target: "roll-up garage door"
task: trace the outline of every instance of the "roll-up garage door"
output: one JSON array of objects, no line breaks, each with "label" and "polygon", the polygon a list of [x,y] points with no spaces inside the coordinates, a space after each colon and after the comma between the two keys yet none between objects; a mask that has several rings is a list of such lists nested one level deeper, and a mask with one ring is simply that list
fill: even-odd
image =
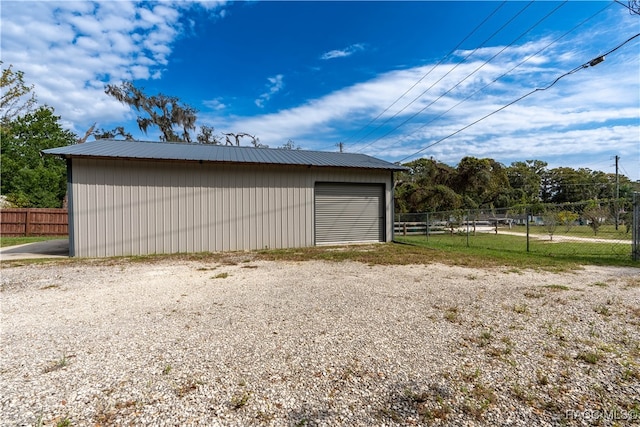
[{"label": "roll-up garage door", "polygon": [[376,242],[385,241],[384,234],[384,185],[325,183],[317,183],[315,187],[315,244],[323,244],[357,242]]}]

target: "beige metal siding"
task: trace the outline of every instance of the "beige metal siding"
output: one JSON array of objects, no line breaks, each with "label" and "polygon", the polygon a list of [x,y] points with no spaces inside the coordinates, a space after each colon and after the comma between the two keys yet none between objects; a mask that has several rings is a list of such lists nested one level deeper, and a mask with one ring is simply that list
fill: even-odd
[{"label": "beige metal siding", "polygon": [[[312,246],[314,242],[314,189],[316,182],[351,182],[385,184],[385,209],[390,213],[392,184],[390,171],[377,171],[289,166],[221,164],[74,158],[72,192],[73,255],[91,257],[163,253],[242,250]],[[392,214],[388,213],[385,230],[391,230]],[[391,240],[391,234],[387,231],[386,240]]]}]

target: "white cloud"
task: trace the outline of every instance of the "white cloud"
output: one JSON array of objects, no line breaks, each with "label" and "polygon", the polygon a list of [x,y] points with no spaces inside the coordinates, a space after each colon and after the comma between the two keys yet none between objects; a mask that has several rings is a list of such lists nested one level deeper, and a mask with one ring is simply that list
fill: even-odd
[{"label": "white cloud", "polygon": [[226,106],[219,97],[218,99],[207,100],[203,101],[203,105],[212,110],[218,111],[223,110],[227,107]]},{"label": "white cloud", "polygon": [[322,54],[320,58],[323,60],[326,60],[351,56],[353,54],[360,51],[362,51],[366,48],[363,44],[357,43],[358,44],[353,44],[343,49],[337,50],[332,50]]},{"label": "white cloud", "polygon": [[202,2],[188,1],[139,2],[122,0],[118,1],[83,2],[57,1],[2,2],[1,52],[4,64],[13,64],[14,69],[24,72],[26,83],[33,84],[39,103],[53,106],[75,132],[82,132],[93,122],[120,122],[129,117],[129,109],[106,95],[103,90],[104,84],[126,80],[158,78],[167,64],[173,42],[183,30],[179,19],[181,10],[199,5],[213,12],[226,2],[206,1]]},{"label": "white cloud", "polygon": [[[626,158],[629,164],[634,162],[633,156],[638,157],[637,131],[634,126],[613,126],[569,131],[534,131],[523,134],[507,133],[503,135],[495,135],[488,143],[468,135],[464,135],[433,147],[425,153],[449,164],[455,164],[465,155],[480,157],[498,158],[507,165],[514,161],[521,161],[527,159],[541,159],[553,163],[552,167],[559,166],[559,160],[564,159],[564,166],[573,161],[573,167],[584,167],[585,163],[591,163],[595,160],[605,161],[610,160],[612,153],[609,147],[616,146],[613,153],[626,154]],[[400,156],[406,152],[400,148],[392,148],[395,155]]]},{"label": "white cloud", "polygon": [[266,102],[268,102],[271,98],[274,95],[283,89],[284,86],[283,75],[279,74],[268,78],[267,91],[259,96],[255,101],[255,103],[258,107],[263,108]]},{"label": "white cloud", "polygon": [[[471,57],[464,64],[446,63],[436,67],[404,97],[393,105],[399,95],[414,84],[431,69],[432,65],[389,72],[280,112],[246,118],[238,117],[227,121],[229,127],[257,134],[265,144],[276,145],[290,137],[306,149],[330,149],[339,141],[346,142],[347,151],[359,151],[393,161],[427,155],[455,165],[463,156],[491,157],[506,162],[528,159],[557,159],[563,157],[579,166],[580,160],[611,156],[611,152],[628,156],[631,164],[640,156],[637,126],[639,115],[640,89],[638,57],[633,53],[638,44],[626,46],[602,64],[581,70],[560,80],[548,90],[538,92],[451,137],[446,137],[536,88],[546,86],[562,74],[591,57],[557,53],[573,49],[572,45],[582,45],[579,36],[553,45],[538,53],[551,39],[540,40],[509,48],[488,65],[479,66],[502,47],[488,48]],[[412,156],[417,151],[443,138],[442,142],[423,152]],[[454,85],[476,70],[475,74],[447,93]],[[345,135],[344,127],[351,128],[351,135]],[[379,115],[372,126],[363,127]],[[491,83],[509,70],[509,75]],[[511,70],[531,55],[530,60]],[[608,43],[614,46],[619,36]],[[486,90],[473,94],[490,83]],[[417,113],[416,118],[401,124]],[[631,179],[640,179],[638,172]]]}]

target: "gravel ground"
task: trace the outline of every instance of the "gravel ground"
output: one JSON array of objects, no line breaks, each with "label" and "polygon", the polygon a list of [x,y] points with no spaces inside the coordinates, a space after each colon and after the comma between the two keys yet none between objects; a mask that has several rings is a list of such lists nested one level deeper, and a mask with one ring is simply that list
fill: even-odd
[{"label": "gravel ground", "polygon": [[640,269],[591,267],[566,274],[512,269],[475,269],[440,265],[370,266],[353,262],[266,262],[247,258],[235,263],[208,263],[201,261],[62,263],[10,267],[1,269],[1,324],[2,332],[0,417],[2,426],[71,425],[277,425],[433,425],[472,426],[619,425],[640,424]]}]

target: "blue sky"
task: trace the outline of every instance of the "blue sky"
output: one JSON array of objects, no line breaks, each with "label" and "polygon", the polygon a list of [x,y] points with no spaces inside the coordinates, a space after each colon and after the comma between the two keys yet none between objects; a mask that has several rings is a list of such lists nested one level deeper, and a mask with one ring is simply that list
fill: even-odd
[{"label": "blue sky", "polygon": [[105,130],[123,124],[139,139],[158,140],[158,134],[144,135],[135,128],[135,113],[103,93],[105,84],[130,80],[150,94],[161,93],[176,96],[198,110],[198,124],[213,126],[217,132],[246,132],[257,136],[261,142],[275,148],[291,140],[303,149],[335,151],[341,141],[346,151],[366,153],[392,162],[406,162],[426,155],[455,166],[463,156],[491,157],[505,164],[532,159],[547,161],[550,167],[564,166],[614,172],[614,155],[620,155],[621,173],[640,181],[640,36],[608,55],[603,63],[568,74],[547,90],[540,91],[465,129],[470,124],[615,47],[640,32],[640,15],[631,15],[622,3],[593,1],[424,2],[338,1],[317,2],[123,1],[94,2],[2,1],[0,54],[4,63],[24,72],[40,103],[53,106],[66,127],[81,135],[94,123]]}]

